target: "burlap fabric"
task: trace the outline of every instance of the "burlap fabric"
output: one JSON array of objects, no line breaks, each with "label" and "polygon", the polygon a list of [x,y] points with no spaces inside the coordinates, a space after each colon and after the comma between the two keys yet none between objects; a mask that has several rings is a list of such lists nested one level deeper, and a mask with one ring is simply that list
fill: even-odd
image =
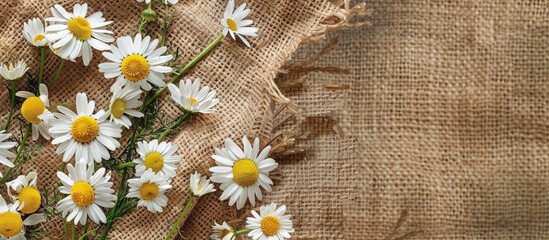
[{"label": "burlap fabric", "polygon": [[[549,154],[547,136],[549,129],[547,124],[548,70],[547,1],[399,1],[369,0],[366,5],[373,10],[372,27],[358,31],[346,31],[339,34],[340,43],[331,53],[320,60],[318,66],[341,66],[350,69],[350,75],[312,74],[304,81],[311,93],[299,95],[304,108],[323,108],[322,103],[331,103],[333,99],[315,100],[315,96],[325,96],[311,89],[321,89],[324,83],[349,84],[351,89],[344,94],[342,109],[332,114],[347,135],[358,139],[356,149],[360,156],[357,162],[357,190],[354,202],[344,207],[345,239],[384,239],[389,236],[402,210],[408,209],[408,219],[393,239],[411,231],[424,231],[415,239],[547,239],[549,222],[547,221],[549,200],[547,193]],[[303,56],[319,51],[322,43],[302,50]],[[316,142],[321,147],[331,146],[331,142]]]},{"label": "burlap fabric", "polygon": [[[143,209],[133,212],[117,222],[109,237],[113,239],[162,239],[181,211],[188,194],[188,178],[191,172],[197,171],[208,173],[207,168],[214,163],[211,157],[214,147],[220,147],[225,138],[239,139],[244,135],[261,137],[264,142],[270,139],[274,128],[273,102],[288,103],[287,99],[280,94],[273,81],[281,67],[302,42],[322,34],[331,25],[339,22],[321,22],[339,10],[328,2],[321,0],[295,1],[284,0],[280,1],[247,1],[255,26],[260,28],[260,35],[250,50],[227,39],[204,61],[187,75],[202,78],[204,82],[217,91],[221,102],[216,108],[217,113],[192,119],[184,130],[172,139],[180,148],[178,152],[185,160],[180,164],[178,176],[173,181],[174,188],[167,194],[171,201],[163,214],[152,214]],[[343,202],[352,193],[348,180],[353,177],[352,153],[338,155],[338,144],[320,151],[310,151],[315,162],[305,161],[302,156],[279,159],[281,166],[273,193],[266,196],[265,203],[276,202],[288,205],[289,211],[294,217],[297,238],[340,238],[341,234]],[[180,50],[181,60],[186,63],[219,34],[221,28],[218,23],[227,1],[183,1],[174,8],[177,17],[170,34],[170,45]],[[16,0],[0,2],[0,61],[4,62],[22,59],[27,61],[35,73],[38,68],[38,50],[25,44],[21,33],[23,22],[34,16],[43,18],[50,15],[49,8],[58,2],[70,10],[73,3],[85,1],[60,0]],[[54,103],[62,103],[72,108],[76,92],[85,92],[101,107],[105,107],[110,97],[109,88],[113,80],[106,80],[97,70],[97,64],[106,60],[97,51],[89,67],[82,66],[80,58],[76,63],[67,63],[57,86],[50,90],[50,100]],[[240,219],[247,210],[237,212],[235,208],[217,200],[220,192],[201,199],[181,232],[188,239],[207,239],[214,221]],[[132,0],[103,0],[99,1],[87,1],[91,11],[103,11],[106,18],[115,22],[110,28],[119,36],[134,34],[144,5]],[[41,187],[51,186],[57,181],[55,174],[62,160],[54,153],[55,147],[44,141],[45,148],[22,171],[38,170]],[[44,226],[51,232],[50,239],[63,239],[61,219],[53,219]],[[160,111],[169,118],[174,118],[177,111],[169,101],[163,100]],[[46,81],[50,78],[59,61],[49,53],[46,69]],[[340,139],[330,136],[319,135],[322,143],[330,142],[339,143]],[[7,93],[4,89],[0,94],[4,105],[7,101]],[[315,149],[315,141],[300,143]],[[2,115],[8,111],[2,108]]]}]

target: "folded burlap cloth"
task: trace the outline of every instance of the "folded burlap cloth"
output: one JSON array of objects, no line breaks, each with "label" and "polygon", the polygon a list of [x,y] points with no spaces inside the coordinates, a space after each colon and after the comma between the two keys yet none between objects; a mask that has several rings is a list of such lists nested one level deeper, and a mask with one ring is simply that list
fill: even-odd
[{"label": "folded burlap cloth", "polygon": [[[179,145],[179,154],[184,158],[172,183],[174,187],[167,195],[170,200],[163,214],[153,214],[141,208],[118,220],[109,235],[110,239],[160,239],[165,235],[180,213],[189,194],[188,179],[191,173],[197,170],[208,175],[208,167],[214,163],[211,156],[215,147],[221,147],[225,138],[239,139],[244,135],[260,137],[264,141],[271,139],[276,129],[292,129],[291,123],[281,121],[285,127],[275,121],[275,110],[283,104],[293,105],[276,116],[293,115],[301,126],[303,118],[299,118],[300,107],[291,102],[276,88],[275,79],[283,66],[302,43],[322,38],[325,32],[345,27],[350,12],[323,0],[303,0],[255,1],[246,1],[252,10],[250,18],[254,20],[254,26],[260,29],[258,38],[252,41],[251,49],[227,39],[211,54],[184,77],[200,78],[209,86],[217,91],[220,101],[215,113],[197,117],[188,122],[184,130],[170,140]],[[339,142],[345,141],[352,147],[353,140],[343,140],[334,135],[324,136],[316,134],[321,143],[335,143],[321,150],[310,143],[300,146],[309,148],[304,153],[279,158],[280,166],[272,193],[267,193],[263,203],[274,202],[287,205],[289,213],[293,215],[295,232],[293,236],[298,239],[316,239],[339,238],[343,237],[343,205],[352,199],[354,180],[354,152],[349,149],[339,149]],[[38,50],[26,44],[22,34],[23,22],[32,17],[51,17],[50,7],[59,3],[70,10],[75,3],[88,3],[91,11],[102,11],[106,19],[115,22],[108,28],[114,31],[116,37],[135,34],[144,4],[131,0],[12,0],[0,2],[0,62],[22,59],[28,63],[35,75],[39,64]],[[226,1],[196,0],[182,0],[171,9],[177,14],[169,35],[169,46],[179,49],[182,63],[188,62],[221,32],[219,21],[225,9]],[[55,104],[63,103],[71,107],[78,92],[86,92],[90,98],[97,102],[96,106],[105,108],[111,96],[109,88],[113,81],[105,79],[96,66],[106,60],[96,51],[89,67],[84,67],[80,59],[75,63],[67,63],[60,77],[60,82],[54,89],[50,89],[50,101]],[[180,235],[188,239],[207,239],[214,221],[232,220],[236,223],[245,216],[246,210],[239,211],[218,200],[220,191],[201,199],[182,228]],[[38,171],[40,188],[50,187],[57,183],[56,173],[61,163],[61,157],[54,153],[55,149],[49,142],[41,141],[44,147],[22,171]],[[50,233],[49,239],[64,239],[61,218],[56,218],[41,226]],[[178,111],[165,95],[159,107],[161,113],[173,119]],[[59,61],[49,52],[45,80],[52,76]],[[3,105],[8,103],[8,94],[3,86],[0,96]],[[0,114],[5,115],[9,109],[2,107]],[[128,135],[120,140],[124,147]]]}]

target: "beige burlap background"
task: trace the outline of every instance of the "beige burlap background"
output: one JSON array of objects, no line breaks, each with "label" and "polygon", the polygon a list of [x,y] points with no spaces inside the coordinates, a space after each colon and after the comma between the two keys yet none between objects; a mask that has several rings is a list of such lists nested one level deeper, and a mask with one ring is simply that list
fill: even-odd
[{"label": "beige burlap background", "polygon": [[[192,120],[186,129],[174,139],[181,147],[179,152],[184,158],[165,215],[151,214],[141,209],[117,223],[111,235],[112,239],[157,239],[165,233],[181,208],[188,194],[186,186],[188,175],[196,169],[206,174],[213,148],[221,145],[224,138],[238,139],[244,134],[268,140],[281,129],[301,129],[295,150],[303,153],[278,158],[281,164],[272,193],[266,195],[265,202],[285,203],[294,217],[296,239],[386,239],[393,239],[412,231],[422,231],[415,239],[544,239],[549,229],[546,186],[549,179],[548,112],[549,25],[547,21],[549,1],[400,1],[368,0],[367,7],[373,10],[372,27],[328,34],[328,40],[339,35],[339,44],[313,64],[307,77],[294,67],[282,67],[292,54],[294,60],[307,59],[319,52],[326,43],[311,43],[321,38],[323,31],[345,26],[339,21],[352,11],[341,11],[321,0],[248,1],[253,10],[251,17],[262,31],[251,50],[226,41],[189,75],[199,77],[218,91],[221,101],[217,113]],[[224,7],[224,1],[183,1],[175,9],[180,15],[172,31],[173,46],[181,47],[184,61],[198,53],[220,30],[217,23]],[[0,60],[4,62],[24,58],[36,68],[37,50],[21,45],[23,39],[19,33],[24,20],[36,15],[44,17],[54,1],[29,0],[0,2]],[[93,68],[83,68],[80,63],[70,63],[62,77],[63,84],[51,91],[53,102],[72,100],[77,92],[85,91],[103,107],[106,102],[109,83]],[[212,221],[236,220],[245,216],[245,211],[238,211],[216,200],[217,194],[201,199],[182,229],[182,235],[189,239],[207,239]],[[134,33],[141,6],[132,0],[91,2],[92,9],[104,11],[108,19],[115,21],[113,28],[118,36]],[[42,185],[51,183],[60,160],[49,146],[28,169],[40,169]],[[292,109],[274,115],[283,99],[271,85],[278,72],[277,83],[284,95],[293,101]],[[402,210],[408,210],[408,219],[395,235],[391,233]],[[167,102],[161,106],[171,116],[173,107]],[[47,69],[49,77],[57,62],[49,62]],[[91,67],[104,60],[97,53]],[[348,68],[349,74],[332,74],[344,72],[331,67]],[[0,99],[7,100],[5,89],[0,95]],[[310,42],[295,53],[302,42]],[[282,120],[293,114],[289,121]]]},{"label": "beige burlap background", "polygon": [[[424,231],[414,239],[547,239],[549,226],[548,215],[549,198],[547,191],[549,176],[548,120],[549,74],[549,48],[548,1],[403,1],[367,0],[367,6],[374,11],[371,21],[374,26],[358,31],[344,31],[339,34],[340,43],[332,52],[320,60],[316,66],[346,66],[352,73],[348,75],[311,74],[304,83],[309,92],[299,94],[300,102],[305,109],[322,109],[327,106],[334,107],[333,100],[343,99],[342,110],[327,115],[337,119],[347,136],[357,138],[356,152],[361,155],[356,162],[357,170],[356,193],[354,202],[345,206],[344,227],[345,239],[384,239],[389,236],[402,210],[408,210],[408,218],[396,237],[411,231]],[[351,88],[348,92],[333,91],[344,96],[319,100],[315,96],[327,96],[320,90],[325,83],[348,84]],[[302,56],[319,51],[321,44],[300,50]],[[322,147],[333,146],[333,142],[323,142],[320,138],[315,144]]]}]

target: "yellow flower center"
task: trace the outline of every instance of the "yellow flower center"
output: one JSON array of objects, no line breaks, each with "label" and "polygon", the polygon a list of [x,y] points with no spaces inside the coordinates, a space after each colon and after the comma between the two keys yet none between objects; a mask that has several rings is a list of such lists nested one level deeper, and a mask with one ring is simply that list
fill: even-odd
[{"label": "yellow flower center", "polygon": [[145,57],[138,54],[133,54],[128,56],[122,61],[121,65],[121,69],[123,74],[126,79],[134,82],[142,80],[149,74],[150,68],[149,64]]},{"label": "yellow flower center", "polygon": [[91,26],[89,22],[86,18],[80,17],[76,17],[69,21],[68,20],[67,26],[69,31],[78,39],[82,41],[85,41],[91,38],[92,34],[92,30]]},{"label": "yellow flower center", "polygon": [[98,136],[99,130],[99,126],[97,122],[94,118],[87,116],[82,116],[75,119],[72,124],[71,128],[71,132],[73,139],[81,143],[89,143],[93,141]]},{"label": "yellow flower center", "polygon": [[24,206],[21,212],[27,214],[31,214],[37,211],[41,205],[41,197],[40,193],[36,188],[32,187],[26,187],[21,190],[19,194],[18,198],[21,203],[24,203]]},{"label": "yellow flower center", "polygon": [[231,18],[228,18],[227,20],[227,24],[230,30],[233,31],[237,31],[238,29],[237,23]]},{"label": "yellow flower center", "polygon": [[162,155],[157,152],[149,152],[145,157],[145,163],[146,169],[151,169],[154,171],[153,172],[157,173],[163,168],[164,164],[164,160],[162,156]]},{"label": "yellow flower center", "polygon": [[95,193],[93,188],[89,183],[82,181],[78,181],[74,183],[74,184],[71,191],[71,197],[74,203],[78,206],[79,206],[83,207],[91,205],[94,201],[95,197]]},{"label": "yellow flower center", "polygon": [[33,40],[33,41],[35,44],[39,42],[40,41],[44,40],[45,39],[45,35],[41,34],[37,34],[39,35],[36,35],[34,39]]},{"label": "yellow flower center", "polygon": [[33,124],[37,124],[41,122],[41,121],[42,120],[37,117],[43,113],[45,109],[45,105],[39,97],[34,96],[26,99],[23,103],[21,109],[21,113],[24,119]]},{"label": "yellow flower center", "polygon": [[275,236],[278,232],[280,228],[281,225],[279,219],[273,216],[268,216],[264,218],[261,223],[261,228],[263,232],[266,236]]},{"label": "yellow flower center", "polygon": [[192,97],[188,99],[191,105],[196,103],[199,101],[195,98]]},{"label": "yellow flower center", "polygon": [[233,177],[234,177],[234,181],[241,186],[247,187],[252,185],[257,182],[257,181],[259,174],[259,170],[256,164],[252,161],[248,159],[241,159],[235,163],[232,169]]},{"label": "yellow flower center", "polygon": [[111,111],[112,115],[116,118],[120,118],[125,112],[126,108],[126,103],[124,99],[118,98],[119,99],[115,99],[111,106]]},{"label": "yellow flower center", "polygon": [[145,183],[141,186],[140,191],[141,198],[144,200],[151,200],[155,199],[158,195],[159,193],[159,189],[157,184],[148,182],[150,183]]},{"label": "yellow flower center", "polygon": [[0,235],[4,236],[5,237],[11,237],[15,236],[21,232],[23,227],[23,222],[21,217],[19,214],[12,212],[6,212],[0,214]]}]

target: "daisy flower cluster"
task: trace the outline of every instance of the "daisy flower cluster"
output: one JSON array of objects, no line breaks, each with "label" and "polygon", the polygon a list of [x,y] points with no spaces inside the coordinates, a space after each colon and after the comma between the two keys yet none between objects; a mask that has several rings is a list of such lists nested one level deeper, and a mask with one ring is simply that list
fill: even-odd
[{"label": "daisy flower cluster", "polygon": [[[208,79],[191,78],[179,80],[201,60],[214,50],[227,35],[249,47],[253,45],[248,38],[257,38],[258,30],[248,18],[251,11],[244,3],[237,7],[234,0],[229,0],[220,22],[218,36],[195,58],[185,65],[181,65],[167,38],[173,15],[168,9],[179,0],[136,0],[146,4],[135,34],[120,37],[110,29],[115,22],[86,3],[64,6],[57,4],[51,5],[49,17],[28,19],[22,26],[23,37],[30,47],[37,49],[40,67],[37,71],[29,69],[22,59],[14,63],[0,64],[0,74],[6,81],[9,91],[9,112],[0,132],[0,185],[5,187],[11,203],[0,197],[0,239],[26,239],[25,234],[55,216],[61,216],[67,224],[73,225],[65,234],[73,239],[84,237],[106,239],[115,222],[131,211],[147,211],[153,214],[161,214],[170,203],[169,192],[174,186],[174,178],[182,176],[177,170],[183,159],[178,144],[167,140],[185,127],[184,123],[196,115],[215,114],[215,108],[220,103],[216,91],[204,84]],[[189,196],[182,210],[165,239],[171,239],[199,199],[204,195],[215,192],[217,183],[221,192],[219,199],[240,210],[248,203],[252,207],[262,200],[265,193],[271,192],[273,183],[268,174],[279,166],[269,155],[271,146],[261,147],[258,137],[251,143],[245,135],[240,146],[231,139],[225,140],[224,147],[216,148],[213,156],[216,166],[210,167],[211,179],[196,171],[188,177]],[[231,239],[245,233],[254,239],[288,239],[293,231],[290,215],[286,215],[286,207],[270,204],[260,208],[259,213],[253,209],[244,229],[235,230],[225,222],[221,225],[215,224],[212,239]],[[87,92],[79,92],[73,97],[54,104],[50,100],[51,93],[60,79],[66,61],[80,62],[85,66],[96,67],[110,85],[110,100],[104,103],[94,101]],[[59,161],[60,167],[56,174],[59,184],[52,189],[38,189],[38,171],[12,178],[23,171],[21,165],[34,156],[41,145],[54,145],[58,159],[41,159],[45,161]],[[170,106],[180,113],[173,119],[166,119],[158,110],[164,93],[169,93]],[[58,61],[57,69],[51,75],[45,70],[51,54]],[[158,16],[158,7],[165,7],[162,29],[155,29]],[[17,123],[23,131],[15,136],[10,133]],[[157,30],[161,39],[151,37]],[[29,84],[18,84],[26,79]]]},{"label": "daisy flower cluster", "polygon": [[37,172],[31,172],[27,175],[22,175],[13,180],[5,184],[8,195],[12,203],[8,204],[4,198],[0,195],[0,239],[9,239],[22,240],[26,239],[25,235],[27,226],[34,226],[47,221],[43,213],[38,213],[41,206],[41,195],[37,187]]}]

